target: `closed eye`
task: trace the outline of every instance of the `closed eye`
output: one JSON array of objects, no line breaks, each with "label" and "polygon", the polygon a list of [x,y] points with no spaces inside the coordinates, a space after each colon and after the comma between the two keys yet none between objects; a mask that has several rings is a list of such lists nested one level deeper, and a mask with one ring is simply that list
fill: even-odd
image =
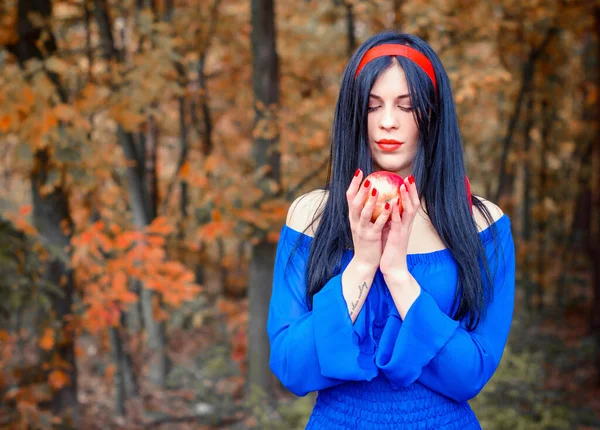
[{"label": "closed eye", "polygon": [[[412,111],[412,107],[397,106],[403,111],[406,112],[410,112]],[[376,106],[372,107],[368,107],[368,112],[372,112],[380,108],[382,106]]]}]

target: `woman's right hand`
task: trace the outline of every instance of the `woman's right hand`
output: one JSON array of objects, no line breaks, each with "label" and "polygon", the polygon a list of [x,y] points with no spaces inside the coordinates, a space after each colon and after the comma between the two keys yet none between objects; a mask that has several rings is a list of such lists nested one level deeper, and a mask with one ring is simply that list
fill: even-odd
[{"label": "woman's right hand", "polygon": [[[391,208],[388,204],[373,224],[371,219],[377,198],[378,192],[367,180],[362,184],[363,174],[362,170],[358,169],[355,174],[348,188],[346,193],[349,211],[349,218],[354,246],[354,258],[357,262],[376,271],[379,266],[382,250],[382,230],[391,212]],[[366,205],[364,203],[368,197]]]}]

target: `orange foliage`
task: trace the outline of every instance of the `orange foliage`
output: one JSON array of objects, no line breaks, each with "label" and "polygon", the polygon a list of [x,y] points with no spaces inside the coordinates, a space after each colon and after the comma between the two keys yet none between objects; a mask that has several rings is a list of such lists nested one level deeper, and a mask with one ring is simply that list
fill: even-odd
[{"label": "orange foliage", "polygon": [[34,237],[38,235],[37,229],[31,224],[27,218],[31,211],[31,205],[25,205],[20,208],[17,213],[11,211],[7,211],[5,217],[12,222],[16,229],[17,229],[32,237]]},{"label": "orange foliage", "polygon": [[9,115],[5,115],[1,117],[0,118],[0,129],[2,132],[6,132],[9,130],[12,120],[11,116]]},{"label": "orange foliage", "polygon": [[59,370],[54,370],[49,374],[48,379],[49,383],[55,390],[59,390],[63,387],[69,383],[69,378],[67,374]]},{"label": "orange foliage", "polygon": [[19,210],[19,215],[23,216],[23,217],[28,215],[31,211],[32,209],[32,205],[24,205],[26,206],[22,206]]},{"label": "orange foliage", "polygon": [[86,307],[86,313],[83,317],[84,328],[96,333],[110,326],[118,326],[121,312],[128,306],[137,302],[138,295],[130,289],[130,280],[139,279],[144,287],[158,292],[166,306],[179,307],[183,302],[191,300],[202,290],[195,282],[194,274],[180,262],[167,259],[165,250],[166,242],[165,236],[171,233],[173,229],[166,219],[159,217],[144,231],[126,231],[100,221],[73,237],[72,242],[74,250],[72,260],[78,283],[85,292],[83,300]]},{"label": "orange foliage", "polygon": [[54,331],[51,327],[46,327],[39,341],[39,344],[41,348],[48,351],[52,349],[54,346],[55,341],[54,338]]},{"label": "orange foliage", "polygon": [[[181,167],[179,173],[180,177],[183,179],[187,178],[190,172],[190,164],[189,162],[185,162]],[[1,122],[0,125],[1,127]]]}]

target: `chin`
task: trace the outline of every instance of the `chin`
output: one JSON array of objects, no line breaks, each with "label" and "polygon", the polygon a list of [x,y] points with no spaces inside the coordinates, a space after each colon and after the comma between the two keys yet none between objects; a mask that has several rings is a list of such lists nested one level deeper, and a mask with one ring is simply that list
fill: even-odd
[{"label": "chin", "polygon": [[395,164],[389,163],[380,163],[382,164],[377,163],[376,165],[375,163],[375,169],[378,170],[383,170],[392,172],[398,174],[403,177],[407,176],[409,175],[401,175],[400,172],[411,172],[410,165],[401,165],[394,163]]}]

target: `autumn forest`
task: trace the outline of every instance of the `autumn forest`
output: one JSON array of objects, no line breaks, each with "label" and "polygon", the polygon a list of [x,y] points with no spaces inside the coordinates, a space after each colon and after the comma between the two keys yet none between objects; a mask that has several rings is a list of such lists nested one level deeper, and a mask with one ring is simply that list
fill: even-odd
[{"label": "autumn forest", "polygon": [[600,1],[585,0],[1,0],[0,15],[0,429],[304,429],[316,396],[296,397],[278,382],[269,368],[269,343],[265,329],[278,238],[292,200],[324,185],[329,159],[331,125],[343,70],[359,43],[388,28],[418,35],[434,47],[448,72],[458,111],[467,170],[473,192],[498,204],[511,218],[517,254],[517,300],[509,342],[498,371],[479,396],[470,402],[484,429],[600,429]]}]

